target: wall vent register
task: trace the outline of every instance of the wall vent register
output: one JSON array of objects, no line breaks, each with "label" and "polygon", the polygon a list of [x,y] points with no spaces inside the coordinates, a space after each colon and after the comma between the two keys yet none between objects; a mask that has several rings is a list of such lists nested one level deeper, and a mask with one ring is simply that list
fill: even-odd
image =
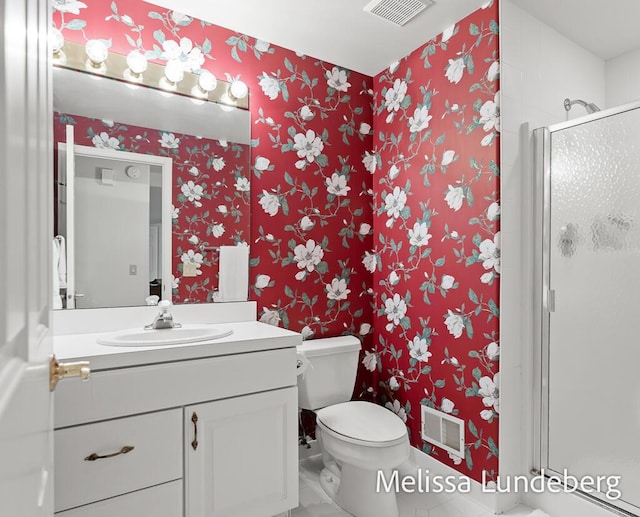
[{"label": "wall vent register", "polygon": [[422,1],[416,0],[374,0],[364,7],[364,11],[368,12],[385,20],[400,26],[404,25],[425,9],[432,6],[435,2],[432,0],[426,0]]},{"label": "wall vent register", "polygon": [[440,447],[451,453],[460,457],[464,457],[464,422],[463,420],[448,414],[431,408],[426,406],[421,406],[422,427],[421,430],[422,439]]}]

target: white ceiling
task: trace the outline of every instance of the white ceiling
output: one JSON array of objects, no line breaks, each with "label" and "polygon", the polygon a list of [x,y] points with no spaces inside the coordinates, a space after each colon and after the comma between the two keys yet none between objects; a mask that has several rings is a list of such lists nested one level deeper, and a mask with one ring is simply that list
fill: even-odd
[{"label": "white ceiling", "polygon": [[146,0],[153,3],[280,46],[316,58],[373,76],[442,32],[448,27],[485,4],[488,0],[440,0],[402,27],[380,19],[362,10],[371,0],[232,0],[224,3],[208,0]]},{"label": "white ceiling", "polygon": [[640,48],[640,0],[510,0],[515,4],[602,59],[607,60],[620,55],[630,50]]},{"label": "white ceiling", "polygon": [[[399,27],[363,11],[369,0],[233,0],[225,3],[208,0],[145,0],[150,2],[283,47],[372,76],[378,73],[481,6],[486,4],[488,0],[439,0],[403,27]],[[586,49],[605,60],[640,47],[640,0],[503,0],[512,2]]]}]

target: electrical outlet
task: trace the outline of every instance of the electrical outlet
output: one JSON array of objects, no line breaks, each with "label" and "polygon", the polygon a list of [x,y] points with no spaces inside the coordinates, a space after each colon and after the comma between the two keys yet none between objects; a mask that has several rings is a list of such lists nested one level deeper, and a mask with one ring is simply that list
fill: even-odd
[{"label": "electrical outlet", "polygon": [[137,265],[133,264],[131,265],[129,265],[129,275],[137,275]]},{"label": "electrical outlet", "polygon": [[197,275],[197,268],[196,264],[185,262],[187,263],[183,263],[183,277],[196,277]]}]

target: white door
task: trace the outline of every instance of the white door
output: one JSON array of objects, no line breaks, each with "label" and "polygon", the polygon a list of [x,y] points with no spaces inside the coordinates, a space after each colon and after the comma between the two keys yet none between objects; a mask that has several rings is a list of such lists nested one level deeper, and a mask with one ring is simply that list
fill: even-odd
[{"label": "white door", "polygon": [[35,0],[0,0],[0,153],[0,515],[13,517],[52,516],[52,398],[49,388],[49,358],[51,351],[50,323],[51,287],[51,177],[51,127],[50,73],[47,62],[47,29],[49,22],[49,2]]},{"label": "white door", "polygon": [[195,405],[185,408],[185,517],[270,517],[298,506],[297,387],[282,389]]}]

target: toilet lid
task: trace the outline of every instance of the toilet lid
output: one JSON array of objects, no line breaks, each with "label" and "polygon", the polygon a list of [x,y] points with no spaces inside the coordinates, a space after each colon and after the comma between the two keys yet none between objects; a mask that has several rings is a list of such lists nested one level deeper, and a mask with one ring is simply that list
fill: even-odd
[{"label": "toilet lid", "polygon": [[371,442],[379,444],[401,440],[407,436],[407,430],[405,424],[397,415],[381,406],[369,402],[359,401],[351,401],[326,407],[317,412],[317,420],[327,428],[336,433],[358,441]]}]

